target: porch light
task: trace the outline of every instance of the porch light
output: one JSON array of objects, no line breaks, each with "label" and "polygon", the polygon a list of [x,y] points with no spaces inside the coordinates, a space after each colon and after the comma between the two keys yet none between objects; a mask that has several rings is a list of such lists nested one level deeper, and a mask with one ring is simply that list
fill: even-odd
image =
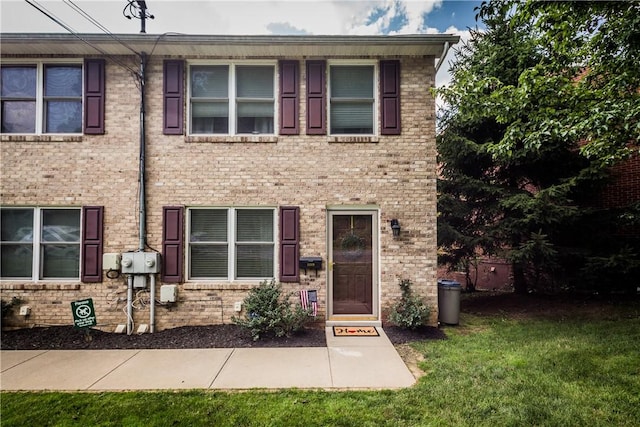
[{"label": "porch light", "polygon": [[393,234],[393,237],[399,237],[401,229],[398,219],[391,219],[390,223]]}]

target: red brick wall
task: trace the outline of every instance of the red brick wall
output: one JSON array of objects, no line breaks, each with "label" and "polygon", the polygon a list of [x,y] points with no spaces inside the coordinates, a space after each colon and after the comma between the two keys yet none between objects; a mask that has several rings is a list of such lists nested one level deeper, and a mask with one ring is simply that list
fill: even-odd
[{"label": "red brick wall", "polygon": [[602,206],[607,208],[624,207],[640,201],[640,154],[636,153],[629,159],[621,162],[612,168],[612,183],[607,186],[600,196],[599,201]]}]

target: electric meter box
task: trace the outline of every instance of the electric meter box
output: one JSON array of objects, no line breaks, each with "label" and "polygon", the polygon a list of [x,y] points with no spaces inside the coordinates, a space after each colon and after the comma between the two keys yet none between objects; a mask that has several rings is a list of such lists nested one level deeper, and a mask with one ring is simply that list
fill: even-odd
[{"label": "electric meter box", "polygon": [[124,252],[122,256],[121,264],[122,268],[122,273],[129,274],[152,274],[160,272],[160,254],[156,252]]}]

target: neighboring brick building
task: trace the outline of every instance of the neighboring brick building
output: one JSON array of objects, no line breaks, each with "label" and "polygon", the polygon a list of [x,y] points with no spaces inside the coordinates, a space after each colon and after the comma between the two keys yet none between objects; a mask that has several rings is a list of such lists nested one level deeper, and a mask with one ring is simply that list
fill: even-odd
[{"label": "neighboring brick building", "polygon": [[[431,92],[435,82],[435,62],[458,36],[442,35],[390,36],[160,36],[141,34],[112,37],[97,35],[21,34],[2,34],[2,129],[1,142],[2,264],[1,297],[5,302],[16,296],[32,309],[29,316],[12,316],[5,326],[72,324],[71,302],[92,297],[99,328],[110,330],[127,322],[130,299],[133,325],[155,323],[156,330],[179,326],[229,323],[249,290],[265,279],[276,278],[286,291],[317,290],[320,320],[380,323],[386,308],[400,296],[399,280],[412,279],[415,291],[436,305],[436,179],[435,102]],[[132,276],[103,270],[103,253],[162,252],[161,273]],[[299,268],[299,257],[319,257],[323,262],[321,270]],[[145,70],[145,126],[141,126],[140,74]],[[165,304],[166,294],[176,285],[177,301]],[[402,231],[394,238],[390,220],[397,219]],[[155,314],[150,314],[152,286]],[[140,181],[141,164],[146,172]]]},{"label": "neighboring brick building", "polygon": [[607,208],[624,208],[640,202],[640,153],[634,152],[630,157],[617,163],[611,170],[611,183],[603,190],[598,199],[598,204]]}]

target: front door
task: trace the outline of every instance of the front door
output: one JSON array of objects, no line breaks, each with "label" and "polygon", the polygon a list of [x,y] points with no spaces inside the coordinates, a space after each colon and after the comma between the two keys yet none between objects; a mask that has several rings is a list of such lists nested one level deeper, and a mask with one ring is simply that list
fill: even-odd
[{"label": "front door", "polygon": [[336,211],[329,213],[329,232],[330,240],[329,244],[330,296],[330,318],[369,320],[377,320],[377,302],[378,298],[375,285],[377,248],[377,211]]}]

